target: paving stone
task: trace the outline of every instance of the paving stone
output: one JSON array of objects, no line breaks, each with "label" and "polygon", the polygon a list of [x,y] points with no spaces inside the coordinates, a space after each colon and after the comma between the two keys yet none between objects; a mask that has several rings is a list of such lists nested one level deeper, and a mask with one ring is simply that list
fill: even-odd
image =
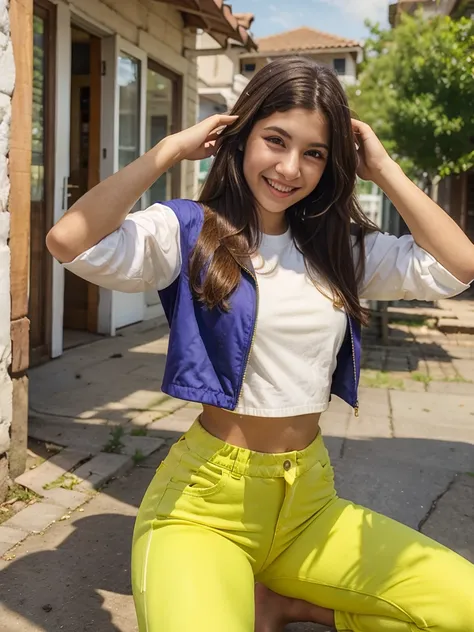
[{"label": "paving stone", "polygon": [[39,532],[43,530],[52,523],[60,518],[64,515],[64,507],[47,503],[43,501],[30,505],[5,522],[3,526],[8,527],[14,527],[31,532]]},{"label": "paving stone", "polygon": [[404,390],[411,392],[425,392],[425,383],[412,379],[408,378],[404,378],[403,381],[404,386]]},{"label": "paving stone", "polygon": [[[474,381],[474,360],[458,359],[453,359],[452,363],[457,372],[465,379]],[[472,393],[474,396],[474,384],[471,384],[472,389]]]},{"label": "paving stone", "polygon": [[360,415],[381,416],[389,416],[390,414],[389,397],[387,389],[367,388],[361,387],[359,390],[359,401]]},{"label": "paving stone", "polygon": [[198,411],[196,409],[184,407],[174,413],[155,421],[147,427],[149,431],[157,433],[163,431],[186,432],[191,426],[199,415]]},{"label": "paving stone", "polygon": [[423,420],[427,419],[427,414],[434,424],[436,418],[445,423],[448,418],[452,427],[454,422],[460,428],[460,426],[473,427],[474,397],[469,395],[461,396],[455,394],[441,393],[411,393],[395,391],[391,391],[390,394],[394,418],[408,420]]},{"label": "paving stone", "polygon": [[73,474],[84,481],[75,488],[76,491],[88,491],[100,487],[113,477],[116,477],[123,473],[133,465],[133,460],[131,456],[125,454],[101,453],[77,469]]},{"label": "paving stone", "polygon": [[88,422],[82,422],[75,419],[60,417],[53,420],[50,418],[34,416],[30,416],[29,421],[28,434],[31,438],[77,449],[90,450],[96,451],[106,444],[110,438],[111,426],[106,422],[102,425],[95,425]]},{"label": "paving stone", "polygon": [[0,527],[0,556],[4,555],[4,553],[20,542],[28,536],[28,532],[19,528],[14,528],[2,525]]},{"label": "paving stone", "polygon": [[72,489],[70,490],[59,487],[43,491],[44,498],[47,502],[64,507],[62,508],[73,510],[80,506],[89,499],[90,496],[86,493],[79,492]]},{"label": "paving stone", "polygon": [[433,381],[427,385],[427,391],[433,393],[444,393],[462,395],[469,395],[474,396],[474,383],[461,382]]},{"label": "paving stone", "polygon": [[342,437],[343,438],[346,436],[347,430],[352,413],[352,409],[345,405],[345,412],[333,412],[332,407],[327,411],[322,414],[320,421],[320,426],[324,436]]},{"label": "paving stone", "polygon": [[466,314],[466,318],[444,319],[440,319],[438,322],[438,327],[440,331],[447,333],[459,333],[474,334],[474,318],[470,317]]},{"label": "paving stone", "polygon": [[155,395],[155,399],[147,406],[147,409],[160,412],[172,413],[186,406],[187,402],[176,398],[173,398],[163,393],[161,393],[157,398]]},{"label": "paving stone", "polygon": [[127,431],[130,431],[134,428],[144,428],[150,425],[154,421],[161,418],[167,414],[166,412],[160,412],[156,410],[148,410],[140,412],[130,420],[129,424],[127,427]]},{"label": "paving stone", "polygon": [[359,417],[350,417],[346,436],[351,439],[379,437],[386,438],[390,438],[392,433],[391,429],[390,418],[387,416],[373,416],[364,414]]},{"label": "paving stone", "polygon": [[69,448],[65,448],[45,462],[34,469],[26,472],[17,478],[16,482],[32,490],[41,495],[45,494],[44,486],[56,480],[65,473],[71,470],[74,466],[90,456],[90,452]]},{"label": "paving stone", "polygon": [[146,436],[126,436],[121,439],[123,446],[121,450],[121,454],[134,456],[138,452],[144,456],[148,456],[157,450],[163,445],[164,441],[163,439]]}]

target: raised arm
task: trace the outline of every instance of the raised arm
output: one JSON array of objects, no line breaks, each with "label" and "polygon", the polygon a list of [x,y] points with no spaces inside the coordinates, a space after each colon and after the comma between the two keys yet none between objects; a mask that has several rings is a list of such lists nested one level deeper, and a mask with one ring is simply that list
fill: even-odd
[{"label": "raised arm", "polygon": [[389,156],[373,131],[369,126],[359,121],[353,120],[353,128],[360,147],[359,152],[360,159],[359,176],[364,179],[372,181],[379,186],[390,199],[406,223],[417,245],[430,254],[455,277],[464,284],[470,283],[474,278],[474,245],[448,214],[415,185]]},{"label": "raised arm", "polygon": [[61,262],[70,262],[119,228],[135,203],[158,178],[176,163],[184,159],[199,160],[213,155],[216,149],[217,130],[223,126],[233,124],[237,116],[217,115],[204,120],[195,126],[166,138],[148,152],[121,170],[100,183],[80,198],[48,233],[46,241],[47,246],[52,255]]}]

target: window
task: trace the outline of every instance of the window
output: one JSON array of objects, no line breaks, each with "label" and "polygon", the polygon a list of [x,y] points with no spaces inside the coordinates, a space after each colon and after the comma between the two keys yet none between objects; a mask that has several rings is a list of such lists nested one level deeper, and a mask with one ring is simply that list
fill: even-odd
[{"label": "window", "polygon": [[119,169],[121,169],[140,156],[140,83],[141,61],[123,52],[121,52],[118,59],[119,108]]},{"label": "window", "polygon": [[[181,129],[181,78],[150,59],[148,63],[147,81],[146,128],[146,150],[150,149],[168,135]],[[179,197],[180,195],[179,167],[167,170],[149,189],[147,203],[151,203]]]},{"label": "window", "polygon": [[339,59],[334,59],[334,69],[338,75],[345,75],[346,73],[346,59],[344,58],[337,58]]},{"label": "window", "polygon": [[256,68],[256,63],[246,63],[242,62],[242,72],[245,73],[251,73],[255,72]]}]

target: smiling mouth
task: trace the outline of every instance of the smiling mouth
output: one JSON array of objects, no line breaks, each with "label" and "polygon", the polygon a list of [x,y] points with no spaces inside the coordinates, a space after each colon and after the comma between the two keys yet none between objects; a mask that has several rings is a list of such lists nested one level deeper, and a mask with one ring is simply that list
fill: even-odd
[{"label": "smiling mouth", "polygon": [[298,187],[293,187],[285,186],[271,179],[267,178],[263,176],[264,181],[265,181],[269,188],[273,193],[279,197],[287,197],[293,193],[298,190]]}]

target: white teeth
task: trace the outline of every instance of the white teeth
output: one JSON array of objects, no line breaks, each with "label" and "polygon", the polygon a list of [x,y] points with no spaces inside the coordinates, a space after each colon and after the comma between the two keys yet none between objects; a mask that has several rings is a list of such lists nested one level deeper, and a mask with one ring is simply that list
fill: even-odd
[{"label": "white teeth", "polygon": [[269,179],[267,179],[267,181],[272,187],[281,192],[290,192],[294,190],[294,188],[292,187],[286,187]]}]

